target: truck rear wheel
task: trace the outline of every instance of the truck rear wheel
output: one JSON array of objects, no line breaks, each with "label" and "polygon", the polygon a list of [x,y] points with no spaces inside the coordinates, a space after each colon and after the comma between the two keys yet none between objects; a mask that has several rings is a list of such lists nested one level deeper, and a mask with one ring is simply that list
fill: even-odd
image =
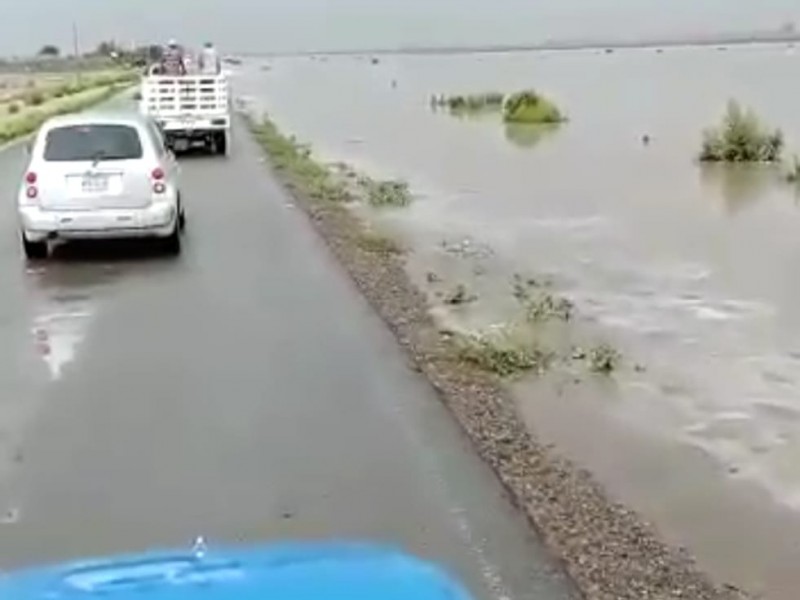
[{"label": "truck rear wheel", "polygon": [[227,156],[228,152],[228,141],[227,134],[223,132],[215,134],[215,153],[219,155]]}]

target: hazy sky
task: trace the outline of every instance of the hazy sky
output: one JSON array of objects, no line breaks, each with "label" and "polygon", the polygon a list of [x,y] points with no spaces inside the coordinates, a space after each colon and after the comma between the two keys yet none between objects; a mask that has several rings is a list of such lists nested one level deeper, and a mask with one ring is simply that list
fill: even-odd
[{"label": "hazy sky", "polygon": [[115,38],[121,41],[158,41],[173,36],[192,44],[211,38],[227,51],[282,51],[368,47],[392,47],[408,44],[448,44],[540,41],[544,39],[589,36],[622,36],[723,31],[776,27],[786,21],[800,21],[800,0],[393,0],[161,0],[0,0],[0,54],[31,53],[47,42],[70,48],[72,20],[78,22],[82,46],[93,47],[100,39]]}]

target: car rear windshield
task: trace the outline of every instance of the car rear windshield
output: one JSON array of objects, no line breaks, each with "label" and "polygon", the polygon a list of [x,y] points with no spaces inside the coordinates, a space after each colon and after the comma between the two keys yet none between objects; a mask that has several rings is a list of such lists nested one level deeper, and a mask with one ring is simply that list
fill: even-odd
[{"label": "car rear windshield", "polygon": [[110,124],[89,124],[54,128],[47,133],[43,158],[47,161],[99,161],[137,159],[142,157],[142,146],[137,129],[129,126]]}]

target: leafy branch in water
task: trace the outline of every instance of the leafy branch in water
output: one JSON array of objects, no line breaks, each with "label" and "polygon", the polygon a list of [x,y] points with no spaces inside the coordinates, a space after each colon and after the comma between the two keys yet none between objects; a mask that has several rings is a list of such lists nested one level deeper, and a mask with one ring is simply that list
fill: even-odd
[{"label": "leafy branch in water", "polygon": [[736,101],[730,101],[720,126],[705,131],[699,159],[705,162],[774,162],[780,160],[784,145],[784,137],[780,129],[770,131],[763,125],[755,113],[750,109],[743,109]]}]

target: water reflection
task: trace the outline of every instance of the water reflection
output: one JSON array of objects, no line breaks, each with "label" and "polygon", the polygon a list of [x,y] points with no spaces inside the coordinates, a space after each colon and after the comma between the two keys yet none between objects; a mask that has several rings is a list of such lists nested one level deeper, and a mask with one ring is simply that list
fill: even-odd
[{"label": "water reflection", "polygon": [[773,165],[758,165],[738,164],[734,165],[716,164],[702,164],[700,168],[701,181],[704,187],[711,190],[716,197],[719,193],[724,201],[726,211],[730,216],[739,213],[769,195],[769,191],[780,182],[780,168]]},{"label": "water reflection", "polygon": [[552,136],[559,128],[560,124],[505,124],[504,129],[505,138],[512,144],[520,148],[527,149],[532,148],[540,144],[543,140]]}]

